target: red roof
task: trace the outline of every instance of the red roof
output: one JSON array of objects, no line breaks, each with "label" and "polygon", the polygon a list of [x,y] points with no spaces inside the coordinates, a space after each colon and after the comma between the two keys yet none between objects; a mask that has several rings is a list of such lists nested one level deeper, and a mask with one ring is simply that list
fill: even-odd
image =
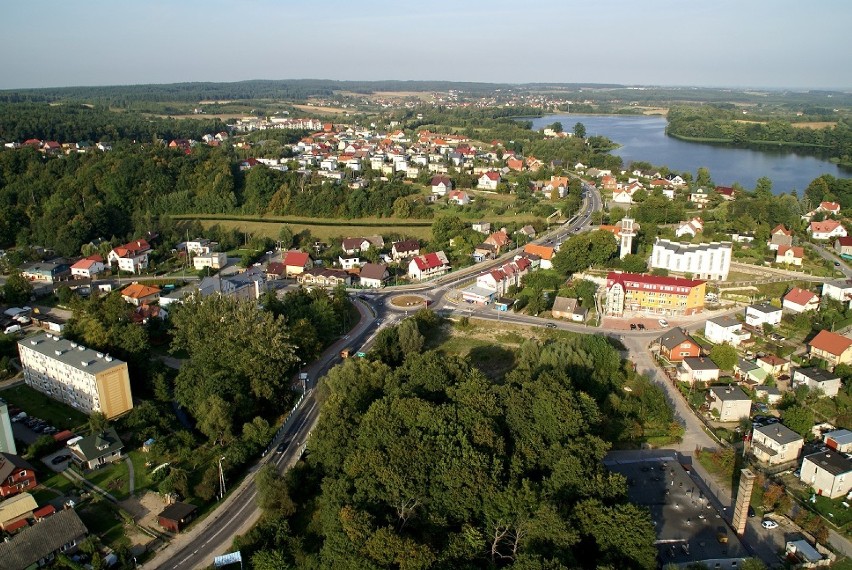
[{"label": "red roof", "polygon": [[485,173],[482,175],[486,177],[489,179],[495,181],[499,181],[500,177],[499,173],[493,171],[489,171]]},{"label": "red roof", "polygon": [[816,294],[812,292],[796,287],[793,287],[784,297],[784,301],[789,301],[792,303],[804,306],[805,305],[815,298],[818,298]]},{"label": "red roof", "polygon": [[841,226],[841,223],[835,220],[826,220],[819,222],[811,222],[809,230],[813,233],[829,233]]},{"label": "red roof", "polygon": [[728,196],[733,196],[734,194],[734,188],[730,187],[717,186],[715,189],[717,193],[719,193]]},{"label": "red roof", "polygon": [[27,519],[21,519],[14,522],[6,524],[3,529],[8,533],[11,533],[17,530],[28,526]]},{"label": "red roof", "polygon": [[431,186],[437,186],[442,184],[448,187],[450,186],[451,182],[450,178],[445,176],[434,176],[431,180]]},{"label": "red roof", "polygon": [[51,515],[55,513],[56,511],[55,507],[51,505],[46,505],[32,512],[35,519],[41,519]]},{"label": "red roof", "polygon": [[706,281],[688,279],[676,277],[660,276],[645,274],[639,274],[610,272],[607,277],[608,284],[618,282],[625,284],[626,281],[653,286],[668,286],[692,288],[704,284]]},{"label": "red roof", "polygon": [[852,339],[836,333],[826,330],[821,330],[809,343],[810,347],[826,352],[835,356],[839,356],[852,345]]},{"label": "red roof", "polygon": [[300,267],[304,268],[307,264],[309,260],[309,256],[307,253],[299,251],[287,251],[284,256],[282,261],[285,266],[292,267]]},{"label": "red roof", "polygon": [[847,247],[852,246],[852,236],[844,236],[836,238],[838,243],[839,241],[840,246],[843,247]]},{"label": "red roof", "polygon": [[791,251],[794,258],[800,259],[804,257],[804,247],[781,245],[783,246],[779,246],[778,252],[778,256],[782,256],[786,254],[787,251]]},{"label": "red roof", "polygon": [[113,250],[118,255],[121,257],[134,257],[151,249],[149,243],[144,239],[138,239],[118,247]]},{"label": "red roof", "polygon": [[774,228],[771,233],[771,234],[775,234],[780,233],[787,236],[792,236],[792,231],[787,229],[783,224],[780,224]]},{"label": "red roof", "polygon": [[278,262],[270,262],[267,267],[266,273],[276,275],[284,275],[286,266],[282,263]]},{"label": "red roof", "polygon": [[422,271],[441,267],[445,264],[436,253],[430,253],[415,257],[414,260],[418,268]]},{"label": "red roof", "polygon": [[73,269],[90,269],[94,264],[99,262],[97,260],[86,258],[84,258],[75,263],[70,267]]},{"label": "red roof", "polygon": [[835,212],[835,213],[840,211],[840,204],[835,202],[827,202],[825,201],[820,203],[820,208],[826,211]]}]

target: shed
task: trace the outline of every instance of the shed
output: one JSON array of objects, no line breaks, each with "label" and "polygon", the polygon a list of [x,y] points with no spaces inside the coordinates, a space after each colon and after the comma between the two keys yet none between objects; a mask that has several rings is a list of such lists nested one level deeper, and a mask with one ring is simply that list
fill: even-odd
[{"label": "shed", "polygon": [[164,509],[158,516],[158,521],[160,526],[172,532],[177,533],[194,519],[197,508],[195,505],[180,502],[176,502]]}]

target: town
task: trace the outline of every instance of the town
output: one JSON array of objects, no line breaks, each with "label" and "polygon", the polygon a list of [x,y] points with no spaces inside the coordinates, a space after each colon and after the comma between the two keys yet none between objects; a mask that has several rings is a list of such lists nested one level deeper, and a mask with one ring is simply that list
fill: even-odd
[{"label": "town", "polygon": [[[659,28],[661,14],[624,6],[616,17],[601,8],[425,6],[291,6],[285,11],[247,2],[236,12],[189,3],[69,13],[64,5],[36,15],[24,4],[8,12],[9,44],[91,45],[84,58],[58,57],[54,49],[18,50],[0,62],[0,472],[0,569],[372,568],[852,568],[852,154],[852,94],[835,86],[848,40],[829,26],[791,50],[799,21],[785,7],[717,6],[713,17],[689,6],[668,7],[665,41],[638,41],[636,31]],[[580,38],[574,28],[593,24],[622,41]],[[727,42],[696,42],[697,34],[720,36],[715,18],[724,23]],[[462,81],[362,79],[366,77],[462,77]],[[543,31],[550,22],[569,22],[570,35]],[[444,32],[411,43],[413,27]],[[755,21],[774,31],[751,44]],[[499,38],[506,44],[491,57],[478,54]],[[189,37],[197,39],[191,56],[175,49]],[[331,79],[247,79],[272,75]],[[594,81],[560,82],[583,74]]]}]

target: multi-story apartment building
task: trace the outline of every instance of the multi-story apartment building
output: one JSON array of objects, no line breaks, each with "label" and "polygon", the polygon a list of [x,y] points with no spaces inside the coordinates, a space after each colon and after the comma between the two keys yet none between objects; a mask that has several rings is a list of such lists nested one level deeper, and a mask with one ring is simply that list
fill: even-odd
[{"label": "multi-story apartment building", "polygon": [[732,254],[732,242],[718,242],[691,244],[674,242],[666,239],[657,238],[654,244],[650,260],[650,267],[664,269],[675,272],[692,274],[696,279],[725,280],[729,273]]},{"label": "multi-story apartment building", "polygon": [[57,400],[67,404],[86,413],[101,412],[108,418],[114,418],[133,408],[127,364],[108,355],[48,333],[42,333],[19,341],[18,346],[25,382],[30,386]]},{"label": "multi-story apartment building", "polygon": [[607,277],[607,295],[605,305],[605,315],[621,316],[627,311],[643,311],[649,313],[663,315],[692,315],[700,312],[704,309],[705,281],[639,274],[610,272]]}]

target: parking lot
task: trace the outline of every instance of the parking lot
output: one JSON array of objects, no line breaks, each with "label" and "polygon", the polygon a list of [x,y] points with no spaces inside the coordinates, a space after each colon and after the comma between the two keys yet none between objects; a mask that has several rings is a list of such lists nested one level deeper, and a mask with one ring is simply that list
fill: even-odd
[{"label": "parking lot", "polygon": [[12,419],[12,426],[14,437],[19,440],[29,445],[33,443],[40,437],[47,435],[53,435],[62,430],[39,418],[30,416],[16,421],[10,410],[10,416]]}]

